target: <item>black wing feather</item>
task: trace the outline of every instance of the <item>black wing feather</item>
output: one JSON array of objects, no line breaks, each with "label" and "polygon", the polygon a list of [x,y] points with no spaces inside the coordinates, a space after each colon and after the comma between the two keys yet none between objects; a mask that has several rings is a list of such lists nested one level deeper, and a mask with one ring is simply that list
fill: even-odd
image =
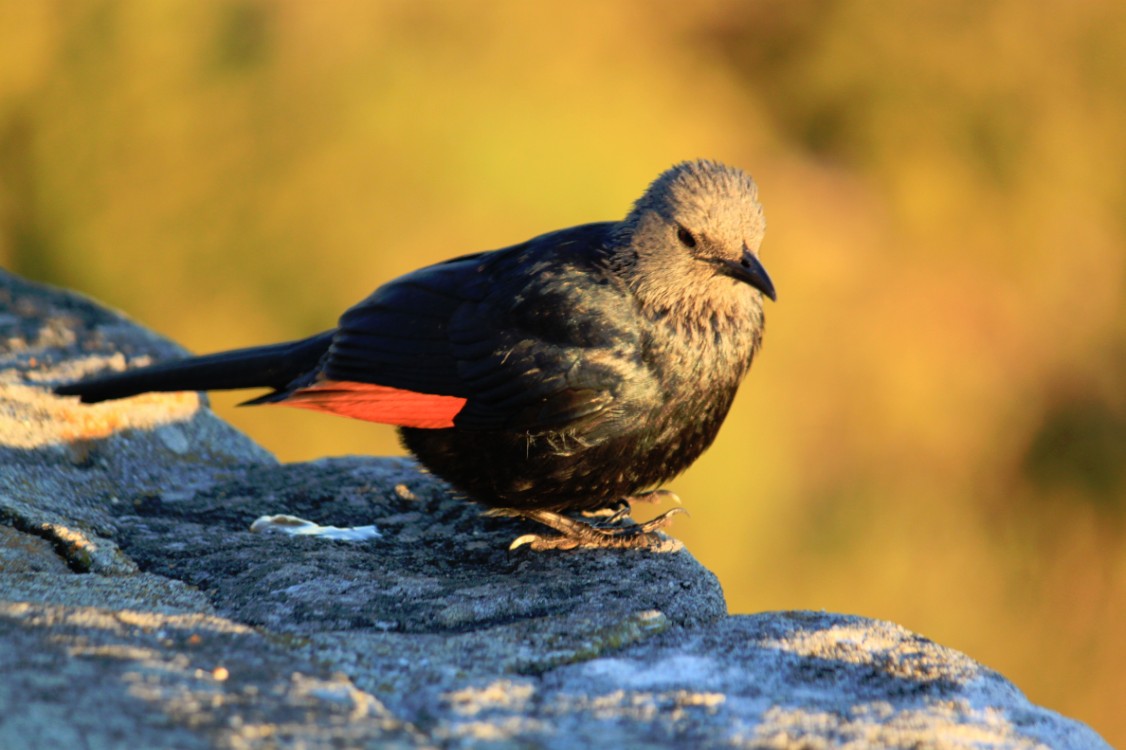
[{"label": "black wing feather", "polygon": [[[343,315],[323,370],[328,379],[368,382],[402,389],[467,398],[467,404],[454,420],[463,429],[555,429],[600,415],[613,405],[623,382],[623,361],[638,352],[636,318],[629,295],[611,285],[600,261],[609,224],[592,224],[556,232],[504,250],[467,256],[416,271],[383,287]],[[586,310],[586,314],[561,314],[560,310]]]}]

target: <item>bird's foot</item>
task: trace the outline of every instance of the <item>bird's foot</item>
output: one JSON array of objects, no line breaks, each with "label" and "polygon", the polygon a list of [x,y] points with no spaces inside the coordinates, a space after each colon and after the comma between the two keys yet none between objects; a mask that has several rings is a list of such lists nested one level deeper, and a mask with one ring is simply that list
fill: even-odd
[{"label": "bird's foot", "polygon": [[629,507],[627,502],[623,507],[613,508],[611,514],[598,524],[592,524],[549,511],[538,510],[518,511],[514,510],[490,511],[491,515],[509,515],[535,521],[559,532],[560,536],[546,537],[536,534],[526,534],[513,541],[508,549],[513,550],[526,545],[535,551],[552,550],[567,550],[579,548],[612,549],[644,549],[652,551],[675,551],[682,547],[678,541],[665,538],[656,532],[670,524],[674,516],[686,512],[683,508],[675,508],[643,524],[619,525],[620,521],[628,517]]}]

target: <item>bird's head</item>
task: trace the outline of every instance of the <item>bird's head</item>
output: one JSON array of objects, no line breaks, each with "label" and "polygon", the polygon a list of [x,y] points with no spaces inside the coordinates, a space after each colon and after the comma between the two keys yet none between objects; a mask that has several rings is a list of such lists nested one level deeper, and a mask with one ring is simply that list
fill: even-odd
[{"label": "bird's head", "polygon": [[761,294],[776,300],[774,286],[757,256],[766,225],[754,181],[743,171],[711,161],[700,160],[680,163],[657,177],[618,228],[616,252],[622,260],[627,281],[644,306],[657,310],[698,307],[708,303],[737,306],[750,302],[761,310]]}]

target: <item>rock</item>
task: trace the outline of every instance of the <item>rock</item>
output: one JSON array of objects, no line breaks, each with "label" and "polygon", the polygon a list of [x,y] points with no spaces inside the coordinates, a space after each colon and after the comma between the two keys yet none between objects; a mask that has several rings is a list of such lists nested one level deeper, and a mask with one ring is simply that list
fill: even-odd
[{"label": "rock", "polygon": [[[284,465],[212,414],[197,394],[150,395],[90,407],[50,395],[48,386],[95,372],[181,355],[182,350],[87,300],[0,273],[0,673],[0,747],[426,746],[789,746],[1107,747],[1090,729],[1028,703],[1010,683],[966,658],[891,624],[830,614],[790,613],[728,617],[719,583],[685,551],[508,552],[507,544],[531,528],[513,520],[488,518],[408,460],[353,457]],[[290,514],[324,526],[375,528],[357,541],[250,531],[256,518]]]}]

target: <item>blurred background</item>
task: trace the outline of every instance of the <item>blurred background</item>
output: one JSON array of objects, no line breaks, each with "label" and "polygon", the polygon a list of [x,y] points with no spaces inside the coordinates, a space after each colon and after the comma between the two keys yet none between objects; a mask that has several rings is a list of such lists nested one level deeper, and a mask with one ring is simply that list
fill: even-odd
[{"label": "blurred background", "polygon": [[[769,224],[763,258],[778,287],[763,350],[714,448],[672,487],[691,511],[673,530],[722,581],[733,613],[792,608],[824,609],[889,619],[966,653],[1010,677],[1032,700],[1089,723],[1114,745],[1126,746],[1126,55],[1126,5],[1117,0],[890,1],[465,3],[172,0],[123,2],[0,0],[0,265],[28,277],[81,290],[198,352],[301,337],[331,327],[339,313],[384,281],[427,262],[513,243],[553,228],[622,216],[651,179],[678,160],[704,155],[747,168],[759,182]],[[232,408],[245,394],[214,399],[220,412],[287,461],[350,453],[399,454],[393,429],[293,410]]]}]

